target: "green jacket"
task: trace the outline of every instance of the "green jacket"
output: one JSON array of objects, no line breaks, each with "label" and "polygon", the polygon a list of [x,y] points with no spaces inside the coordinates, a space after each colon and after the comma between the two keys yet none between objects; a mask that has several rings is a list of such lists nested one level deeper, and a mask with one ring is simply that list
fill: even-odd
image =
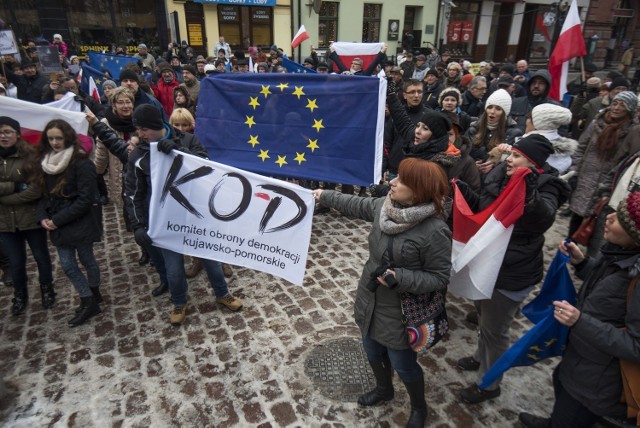
[{"label": "green jacket", "polygon": [[25,190],[17,192],[16,183],[26,183],[26,178],[23,171],[24,159],[17,153],[4,158],[0,158],[0,232],[14,232],[17,230],[28,230],[35,229],[40,227],[36,219],[36,210],[38,202],[42,195],[41,189],[39,185],[33,184],[28,185]]},{"label": "green jacket", "polygon": [[368,238],[369,248],[369,257],[363,269],[356,294],[354,309],[355,320],[363,336],[367,336],[388,348],[399,350],[409,348],[409,339],[402,318],[400,292],[419,294],[446,289],[449,282],[451,266],[451,232],[443,219],[432,217],[427,219],[410,229],[394,236],[393,249],[396,277],[399,285],[393,290],[379,284],[375,291],[370,291],[371,274],[379,267],[389,263],[387,252],[389,236],[382,232],[379,224],[384,198],[365,198],[341,194],[333,191],[324,191],[321,196],[320,203],[332,207],[347,215],[372,222],[372,227]]}]

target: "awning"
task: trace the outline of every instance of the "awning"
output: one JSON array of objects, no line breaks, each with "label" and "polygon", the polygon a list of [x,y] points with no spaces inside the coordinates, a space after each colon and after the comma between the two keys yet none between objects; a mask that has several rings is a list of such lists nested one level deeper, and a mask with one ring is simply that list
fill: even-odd
[{"label": "awning", "polygon": [[194,2],[201,3],[208,3],[221,4],[243,6],[265,6],[276,7],[276,0],[194,0]]}]

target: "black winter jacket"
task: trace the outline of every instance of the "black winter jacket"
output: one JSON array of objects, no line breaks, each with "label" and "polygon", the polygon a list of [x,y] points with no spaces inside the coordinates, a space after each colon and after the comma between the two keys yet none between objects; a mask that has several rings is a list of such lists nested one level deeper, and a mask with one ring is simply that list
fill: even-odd
[{"label": "black winter jacket", "polygon": [[38,72],[32,77],[24,75],[17,75],[8,70],[7,71],[7,80],[12,83],[17,87],[17,91],[18,99],[39,104],[43,103],[42,97],[44,88],[49,85],[50,82],[48,77]]},{"label": "black winter jacket", "polygon": [[[526,201],[523,215],[516,221],[496,283],[495,289],[518,291],[534,285],[543,278],[543,257],[542,250],[545,239],[544,234],[554,223],[556,211],[567,199],[570,193],[570,189],[567,183],[557,177],[557,171],[546,163],[543,168],[543,172],[538,178],[537,186],[530,199]],[[480,197],[479,210],[484,209],[497,199],[508,183],[509,178],[506,174],[506,163],[503,162],[490,171],[486,176]]]},{"label": "black winter jacket", "polygon": [[640,364],[640,287],[637,286],[628,304],[627,299],[627,292],[630,282],[632,269],[637,276],[637,266],[640,256],[640,249],[624,250],[617,246],[607,243],[602,248],[600,257],[596,259],[588,259],[576,267],[576,273],[584,282],[579,292],[577,306],[582,314],[570,331],[568,344],[558,369],[561,383],[566,391],[597,415],[626,418],[626,407],[620,403],[622,389],[619,359],[624,359]]},{"label": "black winter jacket", "polygon": [[[548,94],[551,87],[551,74],[545,69],[539,70],[532,74],[530,79],[528,82],[528,95],[515,98],[513,101],[510,113],[511,118],[516,121],[517,125],[521,130],[524,133],[526,125],[526,118],[528,113],[535,107],[541,104],[548,103],[556,105],[560,105],[561,104],[557,101],[548,97]],[[532,96],[529,88],[535,77],[542,77],[547,83],[547,90],[537,97]]]}]

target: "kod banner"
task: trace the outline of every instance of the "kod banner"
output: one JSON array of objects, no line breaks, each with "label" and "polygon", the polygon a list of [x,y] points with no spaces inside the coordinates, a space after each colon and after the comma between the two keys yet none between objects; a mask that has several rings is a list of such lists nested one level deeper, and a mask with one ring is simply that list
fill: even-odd
[{"label": "kod banner", "polygon": [[243,266],[275,275],[298,285],[302,284],[306,263],[312,225],[314,201],[311,191],[290,183],[265,177],[174,150],[171,154],[166,155],[158,151],[157,144],[153,143],[150,148],[151,174],[153,192],[150,203],[149,234],[156,246],[184,254]]}]

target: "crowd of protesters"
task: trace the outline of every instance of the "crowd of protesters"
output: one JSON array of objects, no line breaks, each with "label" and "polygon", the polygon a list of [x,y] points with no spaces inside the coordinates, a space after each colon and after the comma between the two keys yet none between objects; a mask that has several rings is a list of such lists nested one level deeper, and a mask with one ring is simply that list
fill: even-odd
[{"label": "crowd of protesters", "polygon": [[[501,396],[500,378],[486,389],[478,387],[484,374],[510,345],[509,329],[518,310],[542,278],[544,234],[554,223],[559,206],[569,203],[562,215],[571,216],[567,238],[593,213],[598,202],[605,201],[586,255],[573,243],[559,244],[585,281],[575,306],[565,302],[554,302],[557,321],[572,328],[566,354],[553,376],[556,401],[550,420],[525,413],[519,416],[525,426],[590,426],[603,416],[626,419],[626,409],[620,402],[620,358],[640,363],[640,321],[637,311],[627,311],[628,282],[640,272],[640,132],[638,98],[630,81],[621,72],[611,71],[601,79],[592,65],[566,87],[570,96],[564,105],[548,96],[553,80],[547,69],[531,70],[525,60],[497,65],[483,60],[474,76],[469,60],[454,61],[446,52],[441,55],[434,49],[429,55],[405,53],[400,62],[387,60],[386,44],[368,65],[359,57],[346,65],[331,45],[324,60],[313,47],[301,64],[316,71],[368,76],[385,73],[387,86],[382,182],[356,192],[351,183],[313,183],[317,216],[335,210],[373,222],[369,254],[356,294],[355,317],[378,385],[357,401],[365,407],[393,399],[392,372],[396,370],[409,392],[412,412],[407,427],[423,426],[427,416],[423,372],[407,340],[399,298],[401,292],[420,294],[446,290],[451,266],[451,202],[453,181],[476,213],[498,199],[516,171],[526,168],[524,213],[516,223],[491,298],[475,302],[476,311],[467,314],[467,322],[478,324],[479,336],[476,351],[457,360],[461,370],[478,372],[477,381],[460,391],[461,400],[472,405]],[[217,302],[234,312],[242,308],[242,302],[230,293],[225,278],[233,274],[230,267],[215,261],[194,258],[186,269],[184,255],[154,246],[147,232],[151,191],[149,142],[159,141],[158,150],[167,154],[175,149],[209,159],[209,154],[194,133],[201,79],[220,73],[283,73],[284,52],[275,45],[264,51],[254,47],[234,52],[221,36],[210,57],[196,55],[190,46],[171,43],[162,55],[155,55],[141,42],[132,62],[117,76],[102,83],[103,96],[99,101],[81,91],[71,66],[80,64],[58,34],[50,44],[58,49],[64,71],[53,80],[41,73],[31,46],[23,53],[21,62],[6,56],[4,76],[0,76],[0,94],[42,105],[71,92],[86,113],[94,145],[87,149],[67,122],[56,119],[47,124],[37,147],[22,139],[20,122],[9,116],[0,117],[0,157],[7,167],[0,174],[0,236],[3,283],[15,289],[11,312],[18,317],[28,309],[27,242],[36,261],[43,308],[54,307],[56,294],[46,233],[58,252],[58,261],[80,297],[80,305],[68,323],[75,328],[101,312],[100,268],[93,254],[93,244],[102,238],[101,205],[112,202],[122,205],[126,228],[141,249],[140,265],[151,263],[159,275],[154,297],[169,292],[174,306],[168,320],[175,325],[183,324],[188,311],[188,279],[205,269]],[[629,296],[631,306],[640,304],[640,289]]]}]

